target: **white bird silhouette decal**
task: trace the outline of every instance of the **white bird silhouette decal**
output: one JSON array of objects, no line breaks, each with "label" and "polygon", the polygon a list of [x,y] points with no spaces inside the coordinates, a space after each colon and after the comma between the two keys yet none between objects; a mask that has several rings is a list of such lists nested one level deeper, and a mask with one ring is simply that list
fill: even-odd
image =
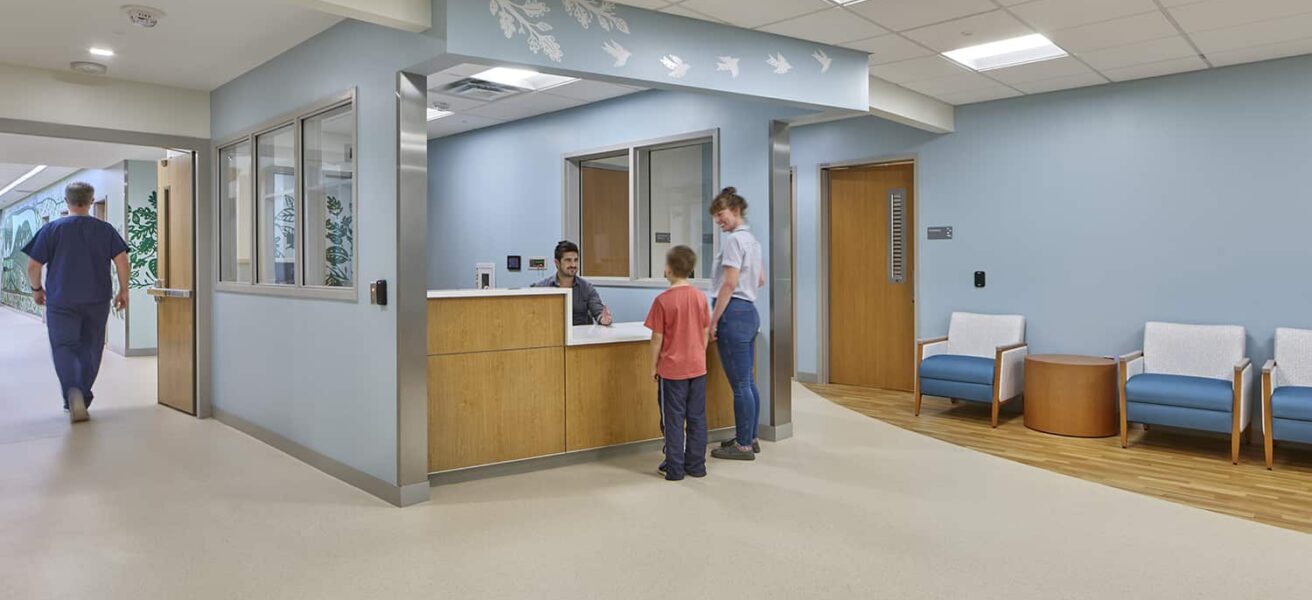
[{"label": "white bird silhouette decal", "polygon": [[632,53],[626,49],[621,45],[613,40],[610,40],[603,44],[603,50],[615,59],[613,66],[618,68],[625,66]]},{"label": "white bird silhouette decal", "polygon": [[785,74],[793,68],[792,66],[781,53],[776,53],[768,58],[767,63],[774,68],[773,73],[778,74]]},{"label": "white bird silhouette decal", "polygon": [[667,55],[659,60],[669,71],[668,75],[673,78],[681,78],[685,76],[692,65],[684,62],[680,57],[674,55]]},{"label": "white bird silhouette decal", "polygon": [[726,71],[730,72],[731,76],[736,79],[739,75],[739,58],[727,56],[720,56],[716,65],[716,71]]},{"label": "white bird silhouette decal", "polygon": [[811,55],[821,66],[821,73],[826,73],[831,66],[832,60],[822,49],[818,49]]}]

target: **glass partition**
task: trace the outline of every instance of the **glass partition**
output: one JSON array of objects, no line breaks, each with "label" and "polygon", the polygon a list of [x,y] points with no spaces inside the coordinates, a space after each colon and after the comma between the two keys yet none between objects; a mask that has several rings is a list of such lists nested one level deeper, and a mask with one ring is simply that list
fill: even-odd
[{"label": "glass partition", "polygon": [[261,257],[258,276],[259,282],[286,285],[296,285],[296,258],[298,225],[296,195],[295,128],[290,124],[256,136],[257,186],[260,195],[258,224],[259,228],[258,252]]},{"label": "glass partition", "polygon": [[248,140],[219,150],[219,250],[220,262],[219,275],[220,281],[251,283],[253,266],[252,257],[253,206],[251,195],[251,146]]}]

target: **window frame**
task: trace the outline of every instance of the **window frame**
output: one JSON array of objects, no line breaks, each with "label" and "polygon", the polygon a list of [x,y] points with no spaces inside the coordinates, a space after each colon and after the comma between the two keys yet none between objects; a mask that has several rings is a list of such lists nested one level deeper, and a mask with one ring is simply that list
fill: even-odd
[{"label": "window frame", "polygon": [[[244,142],[249,142],[251,164],[249,169],[253,231],[249,241],[253,267],[251,282],[222,281],[220,270],[224,251],[221,219],[215,219],[213,235],[218,249],[213,260],[214,288],[217,293],[235,293],[339,301],[359,303],[359,245],[359,153],[358,146],[359,116],[356,87],[283,114],[220,141],[212,147],[217,175],[214,179],[214,202],[220,202],[224,184],[220,160],[223,151]],[[307,285],[305,279],[306,262],[304,236],[306,230],[304,148],[304,121],[346,106],[351,107],[352,249],[352,277],[350,286]],[[256,137],[292,125],[295,173],[296,237],[296,264],[293,284],[264,283],[260,281],[259,269],[264,257],[259,251],[259,237],[264,220],[259,209],[262,195],[258,186],[259,149]]]},{"label": "window frame", "polygon": [[[598,286],[608,287],[661,288],[669,285],[663,277],[640,277],[641,257],[650,257],[650,241],[640,234],[641,221],[639,211],[645,195],[640,188],[645,169],[649,168],[647,158],[651,151],[686,146],[710,140],[712,151],[712,169],[711,184],[713,192],[720,190],[720,128],[713,128],[563,154],[562,208],[564,239],[577,240],[581,233],[580,163],[627,152],[629,164],[628,183],[629,275],[625,277],[607,276],[594,277],[580,270],[579,274]],[[688,281],[698,288],[709,289],[711,278],[695,278]],[[712,252],[719,253],[721,232],[713,231]],[[638,244],[644,244],[648,247],[641,251]],[[706,257],[699,257],[699,261],[709,260]]]}]

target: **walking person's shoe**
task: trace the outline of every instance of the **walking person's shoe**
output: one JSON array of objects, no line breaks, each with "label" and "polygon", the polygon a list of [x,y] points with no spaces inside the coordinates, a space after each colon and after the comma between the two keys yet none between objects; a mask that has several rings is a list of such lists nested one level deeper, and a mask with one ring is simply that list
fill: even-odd
[{"label": "walking person's shoe", "polygon": [[[730,438],[721,442],[720,445],[721,448],[727,448],[735,445],[737,441],[733,438]],[[761,453],[761,448],[759,440],[754,439],[752,443],[752,449],[753,453]]]},{"label": "walking person's shoe", "polygon": [[89,417],[84,397],[82,393],[79,389],[74,388],[69,390],[68,395],[68,405],[70,421],[72,423],[87,421]]},{"label": "walking person's shoe", "polygon": [[741,447],[736,444],[728,445],[730,446],[717,448],[712,450],[711,455],[716,458],[730,460],[755,461],[755,453],[750,449]]},{"label": "walking person's shoe", "polygon": [[685,477],[681,474],[671,474],[667,468],[667,463],[663,461],[658,467],[658,472],[668,481],[680,481]]}]

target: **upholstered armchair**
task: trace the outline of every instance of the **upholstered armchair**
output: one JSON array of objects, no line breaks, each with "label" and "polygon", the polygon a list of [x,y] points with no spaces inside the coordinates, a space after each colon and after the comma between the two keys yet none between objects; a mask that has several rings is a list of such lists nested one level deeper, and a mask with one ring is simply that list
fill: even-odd
[{"label": "upholstered armchair", "polygon": [[1143,350],[1120,357],[1120,406],[1121,444],[1123,448],[1128,446],[1128,422],[1176,427],[1230,434],[1232,462],[1238,464],[1241,433],[1246,436],[1250,419],[1249,398],[1253,369],[1245,353],[1245,329],[1239,326],[1214,326],[1150,322],[1145,325]]},{"label": "upholstered armchair", "polygon": [[1262,382],[1261,424],[1265,440],[1265,459],[1267,468],[1272,469],[1274,444],[1275,440],[1285,440],[1304,443],[1312,443],[1312,330],[1277,328],[1275,336],[1275,358],[1267,362],[1263,369]]},{"label": "upholstered armchair", "polygon": [[917,375],[915,379],[915,416],[919,415],[923,395],[992,404],[991,426],[996,429],[1001,405],[1021,395],[1024,387],[1023,375],[1024,359],[1028,352],[1024,339],[1025,319],[1019,315],[996,315],[955,312],[951,315],[948,336],[918,341],[916,351]]}]

